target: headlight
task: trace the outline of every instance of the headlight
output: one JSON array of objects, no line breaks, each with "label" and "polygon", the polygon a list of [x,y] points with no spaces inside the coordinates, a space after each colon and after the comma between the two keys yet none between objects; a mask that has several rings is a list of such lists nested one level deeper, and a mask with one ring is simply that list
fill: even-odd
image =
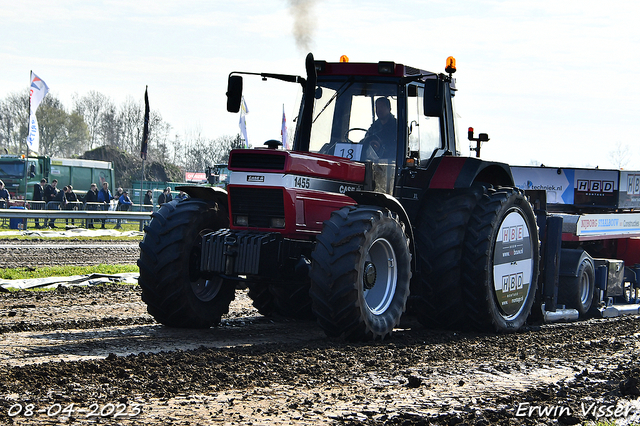
[{"label": "headlight", "polygon": [[285,219],[280,217],[276,217],[278,218],[271,218],[270,221],[271,228],[285,228]]},{"label": "headlight", "polygon": [[235,225],[238,226],[248,226],[248,216],[244,216],[238,215],[236,216],[235,217]]}]

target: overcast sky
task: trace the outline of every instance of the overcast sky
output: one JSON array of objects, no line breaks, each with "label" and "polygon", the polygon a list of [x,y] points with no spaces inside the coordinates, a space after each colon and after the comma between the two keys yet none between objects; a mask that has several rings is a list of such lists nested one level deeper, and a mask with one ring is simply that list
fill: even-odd
[{"label": "overcast sky", "polygon": [[[31,69],[49,85],[51,92],[70,109],[73,94],[83,95],[93,90],[105,94],[118,105],[130,96],[141,102],[148,84],[151,108],[159,112],[177,135],[199,133],[209,138],[238,133],[238,116],[226,112],[226,79],[230,71],[273,72],[304,75],[304,58],[310,50],[316,58],[336,62],[344,53],[354,62],[393,61],[432,71],[443,72],[447,56],[455,56],[458,65],[456,102],[464,156],[469,154],[465,128],[472,126],[492,139],[482,147],[482,158],[525,165],[535,161],[551,166],[616,167],[611,155],[620,148],[628,154],[626,169],[640,170],[640,147],[636,140],[640,115],[640,4],[628,0],[590,1],[541,0],[531,1],[370,0],[366,1],[316,0],[150,1],[0,0],[0,97],[27,89]],[[298,91],[294,84],[245,78],[245,97],[249,108],[248,125],[250,143],[260,146],[266,139],[279,138],[283,103],[290,126]]]}]

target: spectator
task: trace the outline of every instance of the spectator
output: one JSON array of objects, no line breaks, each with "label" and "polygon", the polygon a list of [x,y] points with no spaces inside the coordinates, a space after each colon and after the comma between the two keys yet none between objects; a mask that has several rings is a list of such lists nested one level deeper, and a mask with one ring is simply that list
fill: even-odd
[{"label": "spectator", "polygon": [[[66,186],[65,186],[62,191],[58,191],[55,197],[52,201],[56,202],[56,206],[58,206],[62,209],[67,209],[67,202],[66,195],[68,191],[68,187]],[[49,221],[49,227],[52,228],[56,228],[55,224],[55,220],[56,219],[52,218]]]},{"label": "spectator", "polygon": [[151,189],[147,190],[145,194],[143,203],[145,207],[145,211],[152,211],[153,207],[153,193]]},{"label": "spectator", "polygon": [[58,192],[58,190],[56,187],[58,182],[55,178],[51,183],[51,184],[47,185],[44,190],[44,201],[48,203],[54,200]]},{"label": "spectator", "polygon": [[[39,183],[34,184],[33,202],[31,208],[35,210],[44,208],[43,199],[44,201],[44,187],[46,187],[47,180],[43,178]],[[39,219],[35,217],[35,228],[40,229],[41,227],[39,223]],[[45,223],[44,228],[46,225],[46,219]]]},{"label": "spectator", "polygon": [[180,190],[178,195],[176,196],[176,200],[180,201],[188,198],[188,195],[181,190]]},{"label": "spectator", "polygon": [[[65,188],[67,188],[65,196],[67,202],[64,207],[64,210],[78,210],[78,204],[77,206],[78,200],[77,195],[74,193],[72,185],[69,185]],[[75,221],[73,218],[71,221],[72,225],[75,225]],[[66,224],[68,224],[68,219],[66,219]]]},{"label": "spectator", "polygon": [[160,206],[163,204],[168,203],[172,201],[171,188],[169,187],[168,186],[158,198],[158,205]]},{"label": "spectator", "polygon": [[[107,182],[103,182],[101,190],[98,193],[98,202],[103,203],[102,208],[103,211],[108,211],[110,202],[113,198],[109,190]],[[102,224],[101,228],[105,230],[106,219],[102,219]]]},{"label": "spectator", "polygon": [[[133,204],[131,200],[128,195],[128,191],[123,191],[122,195],[119,197],[118,202],[118,209],[122,211],[129,211],[132,204]],[[121,229],[121,219],[117,219],[117,224],[115,228],[116,229]]]},{"label": "spectator", "polygon": [[4,187],[4,183],[1,179],[0,182],[0,208],[8,208],[8,203],[10,200],[10,195],[6,188]]},{"label": "spectator", "polygon": [[[85,206],[85,210],[90,211],[96,211],[98,206],[92,203],[97,203],[98,199],[98,195],[97,186],[95,183],[92,183],[84,198]],[[87,228],[94,228],[93,221],[92,219],[87,219]]]}]

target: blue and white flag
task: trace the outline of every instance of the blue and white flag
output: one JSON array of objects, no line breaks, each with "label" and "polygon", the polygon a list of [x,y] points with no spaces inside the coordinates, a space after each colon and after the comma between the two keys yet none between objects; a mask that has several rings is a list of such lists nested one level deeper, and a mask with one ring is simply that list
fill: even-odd
[{"label": "blue and white flag", "polygon": [[285,113],[284,104],[283,104],[282,125],[281,129],[282,143],[285,150],[289,150],[292,148],[289,146],[288,135],[286,120],[286,116]]},{"label": "blue and white flag", "polygon": [[36,110],[48,92],[49,89],[45,82],[32,72],[31,73],[29,97],[30,95],[30,110],[29,133],[27,140],[30,149],[37,152],[39,149],[39,134],[38,125],[36,117]]}]

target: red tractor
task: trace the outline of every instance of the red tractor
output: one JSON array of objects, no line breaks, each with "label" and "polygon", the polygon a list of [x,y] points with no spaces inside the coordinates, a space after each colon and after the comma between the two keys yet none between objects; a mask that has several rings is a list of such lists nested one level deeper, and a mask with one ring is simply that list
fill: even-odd
[{"label": "red tractor", "polygon": [[303,92],[292,151],[281,150],[279,141],[267,141],[264,148],[233,150],[229,160],[230,178],[226,192],[219,188],[181,187],[191,198],[166,204],[154,214],[141,246],[140,281],[148,311],[157,321],[168,326],[201,328],[216,325],[227,311],[239,282],[246,284],[258,312],[302,318],[315,318],[327,335],[353,340],[382,338],[390,334],[409,305],[422,324],[431,327],[464,328],[492,331],[511,331],[523,327],[536,297],[540,255],[538,229],[531,204],[514,184],[509,165],[459,156],[453,110],[455,61],[451,57],[444,75],[391,62],[361,63],[315,61],[310,53],[306,60],[306,77],[277,74],[231,72],[228,89],[228,111],[239,112],[242,93],[242,74],[248,74],[300,84]]}]

